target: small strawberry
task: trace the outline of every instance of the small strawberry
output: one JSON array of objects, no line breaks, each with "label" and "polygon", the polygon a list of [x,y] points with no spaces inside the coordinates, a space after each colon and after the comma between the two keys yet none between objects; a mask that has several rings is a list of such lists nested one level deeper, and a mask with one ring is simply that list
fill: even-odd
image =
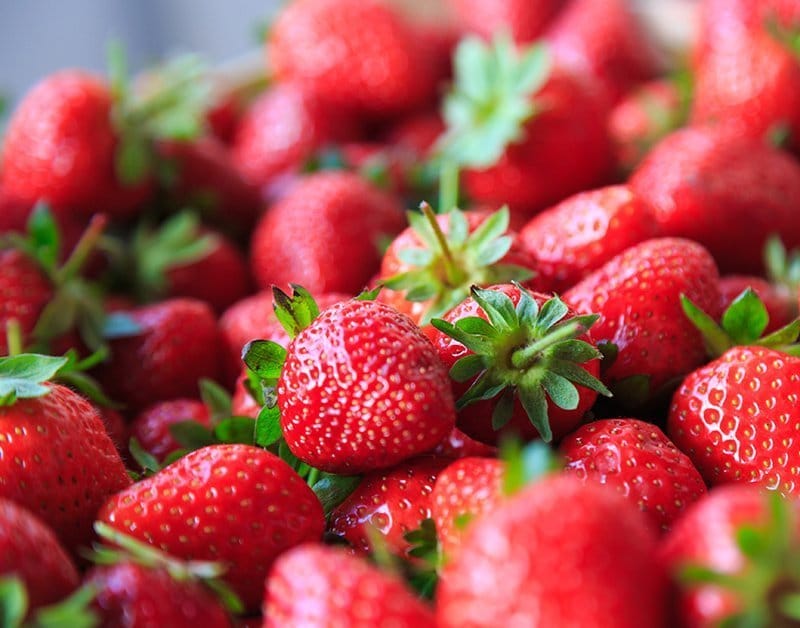
[{"label": "small strawberry", "polygon": [[688,506],[706,494],[706,487],[699,473],[687,456],[677,449],[657,426],[640,420],[619,418],[592,422],[580,428],[562,441],[559,448],[567,463],[566,470],[584,482],[609,486],[638,506],[658,529],[667,530],[681,517]]},{"label": "small strawberry", "polygon": [[657,226],[650,211],[627,186],[617,185],[576,194],[536,216],[521,229],[519,238],[523,246],[535,260],[536,284],[558,292],[565,290],[624,250],[657,235]]},{"label": "small strawberry", "polygon": [[307,544],[295,548],[279,558],[267,580],[263,611],[265,628],[278,628],[286,626],[303,626],[309,628],[355,628],[433,626],[435,622],[431,611],[405,587],[402,581],[369,565],[366,561],[349,555],[341,549],[328,547],[318,544]]},{"label": "small strawberry", "polygon": [[545,28],[566,4],[566,0],[449,0],[448,3],[456,17],[457,22],[465,31],[475,33],[487,39],[502,31],[508,31],[516,43],[529,43],[539,38]]},{"label": "small strawberry", "polygon": [[471,296],[453,309],[443,318],[431,321],[437,331],[433,339],[440,358],[450,370],[455,395],[459,397],[457,426],[469,436],[485,443],[494,444],[501,434],[515,434],[527,440],[539,437],[546,441],[559,438],[574,429],[594,403],[598,393],[610,394],[597,378],[600,354],[586,331],[597,318],[593,316],[578,316],[560,299],[526,291],[518,286],[508,284],[486,289],[473,288]]},{"label": "small strawberry", "polygon": [[145,451],[155,457],[158,461],[163,461],[167,456],[181,447],[170,431],[170,427],[177,423],[188,421],[198,424],[204,427],[211,427],[211,418],[208,407],[201,401],[194,399],[175,399],[156,403],[146,408],[136,416],[131,425],[131,434],[138,442]]},{"label": "small strawberry", "polygon": [[258,285],[266,290],[274,284],[284,288],[291,283],[301,284],[312,293],[339,292],[354,294],[361,290],[377,269],[380,262],[380,240],[400,232],[405,224],[398,200],[381,192],[354,174],[342,172],[321,172],[305,178],[294,187],[289,194],[272,206],[258,224],[253,234],[251,246],[251,268]]},{"label": "small strawberry", "polygon": [[214,445],[190,453],[161,471],[114,495],[100,510],[97,518],[111,527],[184,560],[213,560],[227,564],[228,570],[222,579],[240,596],[247,610],[254,611],[261,604],[264,580],[272,563],[279,554],[299,543],[320,539],[324,526],[322,507],[312,491],[290,467],[276,456],[262,449],[245,445]]},{"label": "small strawberry", "polygon": [[[42,312],[53,296],[53,286],[37,263],[20,250],[10,249],[0,252],[0,292],[4,296],[0,301],[0,328],[5,331],[10,321],[16,321],[19,327],[22,343],[26,344],[31,337]],[[6,355],[10,352],[5,332],[0,334],[0,354]]]},{"label": "small strawberry", "polygon": [[453,560],[445,566],[437,594],[437,625],[443,628],[497,626],[514,624],[530,626],[592,626],[598,628],[666,627],[666,580],[655,560],[656,548],[655,534],[635,507],[620,496],[595,485],[585,485],[572,477],[557,475],[532,485],[498,506],[491,516],[476,519]]}]

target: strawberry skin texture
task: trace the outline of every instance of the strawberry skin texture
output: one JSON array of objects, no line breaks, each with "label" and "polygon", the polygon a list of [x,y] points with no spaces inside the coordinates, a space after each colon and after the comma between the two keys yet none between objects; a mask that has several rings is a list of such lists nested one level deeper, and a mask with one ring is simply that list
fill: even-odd
[{"label": "strawberry skin texture", "polygon": [[434,99],[437,78],[425,55],[429,47],[418,45],[415,30],[393,9],[374,0],[308,0],[285,7],[271,29],[267,52],[270,65],[279,81],[297,81],[322,100],[355,111],[370,115],[390,115],[410,110],[425,104]]},{"label": "strawberry skin texture", "polygon": [[537,285],[556,292],[562,292],[627,248],[657,235],[657,225],[648,207],[643,204],[627,186],[615,185],[577,194],[536,216],[522,228],[519,236],[523,246],[533,256],[537,275],[535,281]]},{"label": "strawberry skin texture", "polygon": [[516,43],[531,43],[540,36],[546,27],[562,8],[566,4],[566,0],[448,0],[448,4],[455,15],[458,23],[465,31],[476,33],[488,40],[499,31],[509,32]]},{"label": "strawberry skin texture", "polygon": [[657,426],[635,419],[620,418],[592,422],[580,428],[561,442],[560,450],[567,464],[566,469],[582,481],[604,485],[615,490],[633,503],[646,514],[658,529],[668,530],[690,504],[701,498],[707,491],[701,475],[686,455],[677,449]]},{"label": "strawberry skin texture", "polygon": [[649,375],[649,390],[655,392],[675,377],[681,377],[704,362],[705,352],[700,334],[681,311],[680,295],[684,294],[712,317],[719,316],[718,272],[713,259],[701,245],[687,240],[672,238],[661,238],[646,241],[628,249],[589,275],[564,294],[565,300],[580,311],[600,313],[601,318],[592,328],[592,335],[598,341],[610,341],[618,346],[618,355],[602,376],[606,383],[613,383],[635,375]]},{"label": "strawberry skin texture", "polygon": [[800,458],[795,446],[800,408],[800,359],[769,349],[758,347],[734,347],[717,359],[687,376],[673,398],[668,417],[668,432],[677,446],[689,456],[710,485],[734,482],[751,482],[789,494],[795,494],[800,487],[797,480]]},{"label": "strawberry skin texture", "polygon": [[42,397],[19,400],[12,405],[0,408],[0,497],[10,499],[27,508],[55,530],[65,547],[73,551],[92,538],[92,524],[97,510],[108,497],[131,484],[125,468],[95,409],[81,396],[58,384],[49,384],[50,392]]},{"label": "strawberry skin texture", "polygon": [[800,245],[800,164],[787,154],[761,143],[718,129],[694,127],[680,130],[670,135],[657,145],[631,177],[630,184],[636,194],[652,208],[663,235],[692,239],[704,245],[712,254],[723,272],[758,274],[763,270],[762,251],[769,235],[778,232],[788,249]]},{"label": "strawberry skin texture", "polygon": [[3,331],[0,335],[0,355],[7,355],[8,348],[5,330],[9,321],[15,320],[19,323],[23,345],[27,343],[43,309],[53,297],[53,288],[49,280],[37,264],[20,251],[12,249],[0,252],[0,303],[0,327]]},{"label": "strawberry skin texture", "polygon": [[458,459],[466,457],[491,457],[495,456],[497,452],[496,448],[477,441],[471,438],[457,428],[453,428],[449,435],[431,452],[434,455],[454,459]]},{"label": "strawberry skin texture", "polygon": [[790,323],[798,315],[798,306],[796,298],[787,287],[773,284],[760,277],[741,275],[728,275],[720,278],[719,285],[721,296],[721,311],[725,311],[738,296],[747,288],[751,288],[765,305],[770,319],[764,333],[768,334]]},{"label": "strawberry skin texture", "polygon": [[264,580],[272,563],[279,554],[299,543],[320,539],[324,528],[322,507],[315,494],[285,462],[263,449],[244,445],[214,445],[191,452],[160,472],[114,495],[101,509],[97,519],[181,559],[221,561],[229,566],[224,579],[242,599],[248,610],[256,610],[261,602]]},{"label": "strawberry skin texture", "polygon": [[368,534],[368,527],[373,526],[382,535],[388,550],[398,555],[404,555],[411,548],[404,538],[405,534],[420,527],[422,521],[431,517],[431,496],[437,476],[449,463],[447,458],[424,457],[413,461],[408,461],[388,471],[377,472],[366,475],[353,493],[331,513],[329,529],[332,533],[347,540],[358,552],[370,553],[372,546]]},{"label": "strawberry skin texture", "polygon": [[96,567],[87,574],[85,584],[93,586],[97,592],[92,604],[93,609],[100,615],[100,626],[105,628],[151,626],[186,626],[196,622],[211,628],[230,628],[232,623],[225,609],[209,590],[198,582],[174,580],[163,568],[148,568],[129,561],[114,565]]},{"label": "strawberry skin texture", "polygon": [[501,504],[491,515],[475,520],[453,560],[445,566],[437,594],[437,622],[440,627],[491,627],[508,625],[611,628],[666,627],[666,581],[655,559],[657,544],[655,534],[635,508],[621,497],[601,487],[581,484],[576,478],[560,475],[541,480]]},{"label": "strawberry skin texture", "polygon": [[362,559],[349,555],[345,550],[316,544],[306,544],[287,552],[276,563],[267,581],[264,602],[264,628],[281,628],[287,626],[296,626],[336,628],[399,628],[412,627],[425,628],[435,625],[432,611],[410,592],[397,577],[372,566]]},{"label": "strawberry skin texture", "polygon": [[378,269],[380,262],[379,244],[382,238],[399,233],[406,224],[398,201],[374,187],[354,174],[342,172],[322,172],[303,179],[283,198],[272,206],[256,227],[251,244],[251,268],[258,286],[266,290],[274,284],[283,287],[296,282],[313,294],[340,292],[352,294],[359,292]]},{"label": "strawberry skin texture", "polygon": [[291,451],[303,461],[324,471],[335,473],[355,473],[390,467],[405,459],[432,449],[451,431],[455,421],[455,406],[446,369],[430,341],[410,319],[386,305],[371,301],[350,300],[334,305],[323,312],[292,341],[278,382],[277,395],[284,437]]},{"label": "strawberry skin texture", "polygon": [[128,337],[115,339],[110,342],[112,357],[97,373],[110,397],[127,404],[131,410],[139,410],[157,401],[196,396],[197,381],[202,378],[216,379],[219,369],[220,339],[214,315],[208,305],[203,302],[191,299],[174,298],[126,312],[142,329],[141,333]]},{"label": "strawberry skin texture", "polygon": [[465,532],[465,527],[459,524],[461,517],[471,519],[494,510],[502,499],[502,483],[505,467],[502,461],[490,458],[466,457],[452,463],[438,475],[432,494],[432,515],[436,525],[436,533],[443,552],[451,558],[461,545]]},{"label": "strawberry skin texture", "polygon": [[180,444],[175,440],[170,431],[170,425],[184,421],[193,421],[207,428],[211,428],[211,420],[207,407],[200,401],[193,399],[175,399],[157,403],[143,410],[134,420],[131,425],[131,435],[136,438],[144,450],[150,453],[159,461],[163,460],[172,452],[181,448]]},{"label": "strawberry skin texture", "polygon": [[74,564],[52,530],[36,517],[20,505],[8,500],[0,498],[0,577],[18,577],[24,582],[32,609],[54,603],[70,594],[79,585],[79,576]]},{"label": "strawberry skin texture", "polygon": [[114,171],[114,153],[118,140],[111,121],[112,96],[106,84],[96,77],[80,71],[66,70],[47,77],[30,91],[20,104],[9,122],[3,150],[2,174],[4,187],[11,193],[32,204],[42,199],[58,207],[69,208],[84,215],[99,210],[121,217],[127,216],[149,196],[151,185],[149,181],[126,189],[118,183]]}]

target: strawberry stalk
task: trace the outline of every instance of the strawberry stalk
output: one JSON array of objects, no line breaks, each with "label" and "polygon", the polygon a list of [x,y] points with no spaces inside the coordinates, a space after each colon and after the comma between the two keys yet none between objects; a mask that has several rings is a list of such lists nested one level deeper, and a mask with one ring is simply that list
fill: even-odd
[{"label": "strawberry stalk", "polygon": [[442,159],[440,167],[439,202],[438,213],[445,213],[450,211],[458,206],[459,188],[459,172],[458,165],[454,162],[447,159]]},{"label": "strawberry stalk", "polygon": [[86,229],[81,236],[67,260],[61,267],[54,272],[53,280],[56,285],[60,285],[78,276],[85,264],[89,256],[95,249],[108,224],[108,217],[103,214],[96,214],[92,216]]},{"label": "strawberry stalk", "polygon": [[7,321],[6,328],[6,337],[9,356],[15,356],[21,354],[23,350],[22,331],[19,322],[15,317]]}]

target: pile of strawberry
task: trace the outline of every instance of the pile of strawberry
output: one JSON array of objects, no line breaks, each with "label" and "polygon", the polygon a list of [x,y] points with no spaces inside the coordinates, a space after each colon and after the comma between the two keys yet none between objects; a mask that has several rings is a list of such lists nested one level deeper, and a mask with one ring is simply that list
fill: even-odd
[{"label": "pile of strawberry", "polygon": [[47,77],[22,99],[4,128],[0,172],[0,626],[541,627],[800,626],[800,255],[800,87],[800,3],[795,0],[704,0],[697,42],[674,76],[624,0],[449,0],[453,25],[418,24],[378,0],[295,0],[283,9],[267,34],[267,71],[237,85],[216,79],[193,57],[180,57],[129,83],[122,51],[113,47],[108,79],[69,69]]}]

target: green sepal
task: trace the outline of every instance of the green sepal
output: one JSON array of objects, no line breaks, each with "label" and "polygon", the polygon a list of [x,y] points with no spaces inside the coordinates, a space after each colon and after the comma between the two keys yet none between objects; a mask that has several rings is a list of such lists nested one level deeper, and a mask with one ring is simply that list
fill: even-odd
[{"label": "green sepal", "polygon": [[778,235],[773,235],[767,240],[764,251],[764,263],[770,283],[786,286],[794,294],[800,286],[800,250],[787,251]]},{"label": "green sepal", "polygon": [[213,430],[213,436],[218,443],[231,444],[242,444],[251,445],[255,444],[255,421],[252,417],[234,416],[229,416],[216,423]]},{"label": "green sepal", "polygon": [[224,419],[231,416],[232,410],[232,400],[230,395],[227,390],[212,380],[207,378],[202,378],[199,382],[200,398],[208,410],[211,419],[211,423],[215,425]]},{"label": "green sepal", "polygon": [[248,368],[262,379],[276,379],[280,376],[287,354],[285,348],[275,342],[264,340],[255,340],[247,343],[243,348],[242,353],[242,358]]},{"label": "green sepal", "polygon": [[293,338],[309,325],[319,314],[319,309],[314,299],[306,289],[296,284],[292,284],[292,295],[290,296],[277,287],[273,287],[274,309],[277,318],[289,336]]},{"label": "green sepal", "polygon": [[268,447],[278,442],[282,437],[282,430],[280,422],[280,409],[275,405],[263,405],[256,420],[255,431],[255,444],[263,448]]},{"label": "green sepal", "polygon": [[174,423],[169,426],[169,431],[171,435],[178,444],[187,449],[193,451],[211,445],[217,444],[217,440],[214,436],[212,430],[194,420],[186,420]]},{"label": "green sepal", "polygon": [[362,290],[359,294],[354,297],[354,300],[361,301],[374,301],[378,297],[384,286],[382,283],[377,285],[371,289],[366,289]]},{"label": "green sepal", "polygon": [[162,466],[155,457],[144,449],[138,439],[132,437],[129,441],[128,449],[131,456],[144,472],[145,477],[151,475],[161,470]]},{"label": "green sepal", "polygon": [[43,385],[54,378],[57,374],[68,362],[68,357],[55,357],[37,354],[20,354],[14,356],[0,357],[0,406],[7,406],[12,405],[19,399],[29,399],[44,396],[50,392],[50,387]]},{"label": "green sepal", "polygon": [[327,517],[342,503],[352,494],[361,482],[361,478],[357,476],[343,476],[324,473],[311,487],[321,502],[325,516]]},{"label": "green sepal", "polygon": [[520,491],[523,487],[548,474],[560,471],[563,467],[563,462],[550,447],[541,441],[532,441],[523,447],[518,439],[505,439],[500,443],[499,456],[504,464],[504,470],[502,488],[504,495],[512,495]]},{"label": "green sepal", "polygon": [[38,609],[35,614],[33,621],[29,623],[30,628],[94,628],[101,625],[100,616],[92,609],[91,604],[97,593],[94,587],[85,584],[65,599],[55,604]]},{"label": "green sepal", "polygon": [[59,230],[49,206],[45,203],[39,202],[34,208],[27,222],[28,242],[30,246],[30,253],[39,263],[48,275],[52,275],[57,267],[61,250],[61,238]]},{"label": "green sepal", "polygon": [[26,589],[23,582],[20,578],[12,576],[0,577],[0,626],[11,628],[16,628],[22,625],[22,623],[27,613],[29,601]]}]

